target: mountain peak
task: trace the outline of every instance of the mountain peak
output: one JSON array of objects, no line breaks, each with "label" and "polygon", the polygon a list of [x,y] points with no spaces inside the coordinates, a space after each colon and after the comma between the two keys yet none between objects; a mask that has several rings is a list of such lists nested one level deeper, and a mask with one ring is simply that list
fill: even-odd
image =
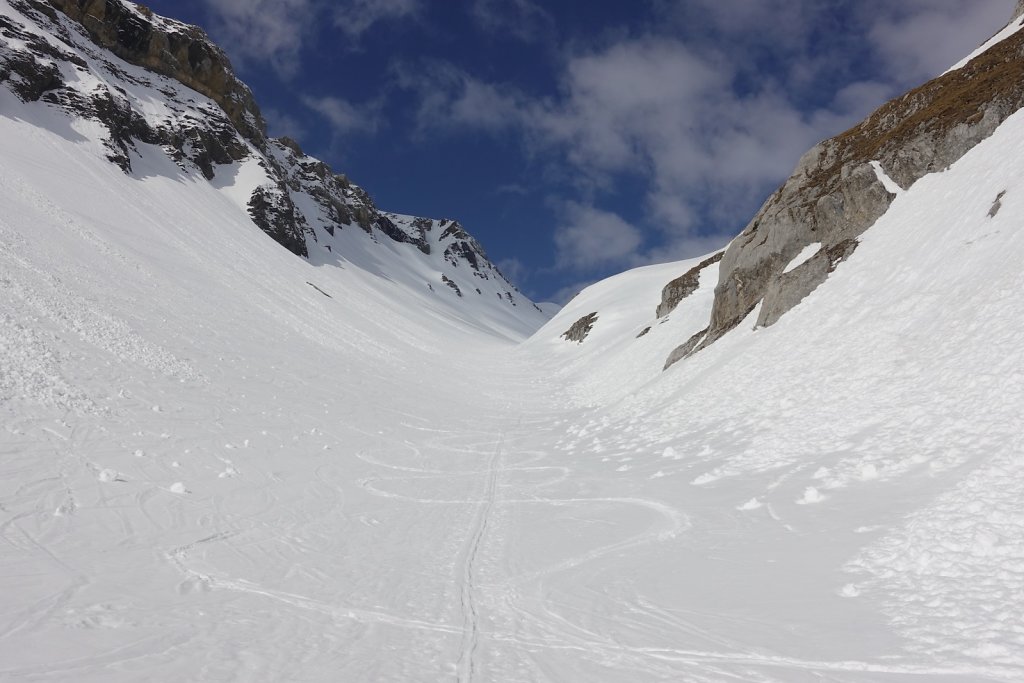
[{"label": "mountain peak", "polygon": [[305,152],[296,140],[267,138],[265,122],[249,88],[237,78],[225,53],[200,28],[158,16],[143,6],[122,0],[0,0],[10,10],[0,15],[0,83],[26,104],[29,120],[42,115],[43,108],[58,111],[85,132],[83,137],[132,179],[143,180],[155,173],[186,180],[199,175],[230,200],[238,212],[280,245],[315,266],[356,267],[425,296],[456,319],[513,337],[529,334],[547,317],[490,263],[481,245],[457,222],[382,212],[368,191]]},{"label": "mountain peak", "polygon": [[[48,0],[51,4],[84,28],[92,41],[128,62],[173,79],[213,100],[221,107],[242,136],[259,147],[263,146],[266,136],[266,125],[250,89],[236,77],[228,57],[207,35],[201,28],[161,17],[142,5],[124,0]],[[45,3],[34,0],[27,0],[28,4],[40,7]]]}]

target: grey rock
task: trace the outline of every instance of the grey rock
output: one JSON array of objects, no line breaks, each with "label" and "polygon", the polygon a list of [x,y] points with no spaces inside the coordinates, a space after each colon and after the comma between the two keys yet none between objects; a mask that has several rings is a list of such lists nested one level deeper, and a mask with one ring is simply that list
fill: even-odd
[{"label": "grey rock", "polygon": [[767,327],[778,321],[785,313],[798,304],[827,279],[830,269],[826,251],[822,249],[816,255],[788,273],[782,274],[770,280],[764,298],[756,326]]},{"label": "grey rock", "polygon": [[668,283],[663,289],[660,303],[656,310],[656,317],[661,318],[672,312],[684,298],[689,296],[698,289],[699,285],[701,272],[708,267],[720,261],[726,252],[722,251],[711,256],[692,268],[681,276]]},{"label": "grey rock", "polygon": [[304,257],[308,255],[305,237],[309,230],[306,220],[296,208],[284,184],[259,186],[254,190],[248,203],[248,212],[254,223],[269,236],[293,253]]},{"label": "grey rock", "polygon": [[447,275],[442,275],[442,282],[450,288],[461,298],[463,297],[462,291],[454,281],[447,277]]},{"label": "grey rock", "polygon": [[801,159],[793,175],[766,202],[743,232],[728,246],[722,261],[708,333],[688,351],[693,353],[707,347],[743,321],[762,299],[766,303],[758,324],[770,325],[823,282],[834,265],[827,257],[784,276],[782,270],[803,248],[818,241],[828,253],[867,230],[887,209],[894,198],[879,181],[869,162],[878,161],[886,172],[902,188],[908,188],[926,174],[947,168],[995,130],[1006,118],[1024,106],[1024,31],[994,46],[961,69],[938,78],[882,106],[858,126],[814,147]]},{"label": "grey rock", "polygon": [[564,333],[560,336],[568,341],[573,342],[582,343],[591,331],[598,318],[597,312],[593,312],[582,317],[578,320]]},{"label": "grey rock", "polygon": [[[369,193],[319,160],[306,156],[296,140],[266,138],[265,124],[249,88],[236,78],[226,55],[199,28],[157,16],[143,6],[124,0],[7,0],[14,11],[0,16],[0,84],[26,102],[41,101],[74,117],[96,121],[105,128],[106,157],[130,175],[142,144],[161,147],[186,175],[197,170],[213,181],[222,166],[250,158],[259,163],[268,179],[251,193],[246,210],[256,226],[298,256],[309,257],[307,244],[356,224],[375,241],[381,237],[412,245],[429,256],[437,236],[432,230],[439,225],[444,231],[437,244],[452,267],[467,268],[480,279],[507,281],[488,259],[482,247],[458,222],[396,216],[379,211]],[[170,116],[149,120],[128,91],[137,86],[164,97]],[[75,71],[94,76],[102,85],[87,90],[81,85],[93,79],[73,77]],[[497,294],[502,301],[517,305],[511,293]]]},{"label": "grey rock", "polygon": [[1002,190],[1004,191],[999,192],[992,205],[988,213],[988,218],[994,218],[998,214],[1002,207],[1002,199],[1006,194],[1006,190]]},{"label": "grey rock", "polygon": [[[149,11],[132,11],[120,0],[48,0],[49,4],[58,9],[81,26],[92,41],[130,63],[174,79],[211,99],[219,105],[243,137],[262,148],[266,137],[266,125],[249,88],[237,79],[226,55],[199,27],[175,24],[179,30],[166,30]],[[20,3],[51,11],[42,0],[19,0]]]},{"label": "grey rock", "polygon": [[690,337],[686,342],[675,349],[668,355],[662,370],[666,370],[679,361],[689,356],[706,338],[709,330],[708,327]]}]

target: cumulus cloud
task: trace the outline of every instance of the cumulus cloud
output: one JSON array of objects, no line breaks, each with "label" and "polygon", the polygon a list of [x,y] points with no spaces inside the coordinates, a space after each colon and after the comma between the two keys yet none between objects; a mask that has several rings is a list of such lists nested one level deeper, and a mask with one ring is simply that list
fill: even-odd
[{"label": "cumulus cloud", "polygon": [[252,61],[266,62],[285,76],[295,75],[301,65],[303,49],[315,39],[326,17],[346,37],[350,47],[356,48],[365,33],[380,22],[415,18],[421,10],[422,0],[202,0],[211,16],[213,32],[228,48],[233,58],[241,62]]},{"label": "cumulus cloud", "polygon": [[229,49],[232,57],[239,61],[268,61],[281,73],[294,73],[299,66],[301,49],[313,27],[318,9],[318,0],[204,0],[211,15],[213,32]]},{"label": "cumulus cloud", "polygon": [[[658,9],[662,29],[569,52],[561,64],[558,96],[538,96],[501,83],[488,82],[447,63],[407,70],[401,84],[420,92],[419,130],[476,130],[519,135],[528,154],[557,169],[549,175],[573,180],[561,193],[576,199],[562,202],[562,221],[555,234],[558,267],[578,272],[707,253],[741,230],[766,195],[787,177],[801,154],[814,144],[856,123],[881,103],[912,85],[940,72],[976,46],[1009,18],[1014,0],[840,0],[831,4],[810,0],[695,0],[687,3],[663,2]],[[638,202],[647,212],[641,226],[600,208],[593,198],[615,189],[621,179],[640,179]],[[846,32],[834,29],[837,15],[855,23]]]},{"label": "cumulus cloud", "polygon": [[525,42],[544,42],[552,36],[556,24],[551,15],[539,5],[531,0],[475,0],[471,6],[471,13],[478,25],[486,31],[512,37]]},{"label": "cumulus cloud", "polygon": [[532,102],[525,94],[474,78],[464,70],[450,63],[433,61],[421,63],[400,62],[392,66],[392,76],[397,87],[414,92],[418,100],[418,111],[416,115],[416,131],[421,135],[435,132],[439,129],[456,130],[477,129],[492,132],[499,132],[518,125]]},{"label": "cumulus cloud", "polygon": [[322,116],[331,124],[333,132],[338,135],[354,131],[374,132],[378,125],[377,106],[373,104],[358,106],[354,105],[343,99],[336,97],[314,97],[308,96],[302,98],[302,102],[309,108]]},{"label": "cumulus cloud", "polygon": [[[566,63],[559,99],[533,99],[514,89],[480,81],[449,66],[433,72],[440,78],[416,80],[428,93],[421,101],[420,126],[476,128],[493,131],[519,130],[532,154],[555,153],[556,162],[571,165],[577,188],[607,188],[620,173],[646,177],[646,194],[638,198],[664,241],[691,246],[696,229],[709,230],[699,222],[710,210],[724,220],[740,221],[766,186],[785,176],[780,166],[792,167],[801,152],[837,126],[854,119],[849,112],[825,110],[805,117],[774,90],[747,96],[738,95],[731,86],[735,69],[728,62],[695,54],[679,41],[650,38],[617,43],[605,49],[573,57]],[[582,204],[570,203],[569,220],[556,235],[560,264],[575,268],[604,266],[643,246],[639,229],[604,212],[583,213]],[[572,259],[561,255],[568,235],[585,241],[586,220],[592,220],[597,240]]]},{"label": "cumulus cloud", "polygon": [[505,277],[513,284],[521,287],[526,283],[529,273],[525,264],[519,258],[510,257],[498,261],[496,265]]},{"label": "cumulus cloud", "polygon": [[932,78],[943,72],[970,52],[1010,19],[1015,0],[904,0],[899,3],[875,3],[870,15],[868,37],[874,50],[889,66],[895,76],[903,83],[911,84]]},{"label": "cumulus cloud", "polygon": [[562,208],[562,221],[554,234],[558,265],[576,270],[586,270],[597,266],[622,265],[630,261],[643,242],[643,235],[640,230],[613,213],[575,202],[567,202]]},{"label": "cumulus cloud", "polygon": [[273,136],[287,136],[297,140],[303,139],[306,134],[306,127],[298,118],[276,108],[264,108],[262,112],[268,126],[269,133]]},{"label": "cumulus cloud", "polygon": [[413,18],[421,11],[421,0],[339,0],[333,4],[334,25],[342,31],[349,39],[358,41],[363,35],[378,23]]}]

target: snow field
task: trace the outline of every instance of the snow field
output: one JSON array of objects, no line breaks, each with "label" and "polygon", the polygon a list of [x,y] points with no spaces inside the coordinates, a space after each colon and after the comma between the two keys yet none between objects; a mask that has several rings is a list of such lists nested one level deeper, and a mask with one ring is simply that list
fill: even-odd
[{"label": "snow field", "polygon": [[[1024,243],[1020,230],[1023,118],[1018,114],[948,171],[928,176],[897,198],[890,211],[862,237],[860,249],[818,291],[771,328],[752,331],[753,321],[653,381],[620,375],[618,385],[603,390],[584,363],[549,370],[561,381],[589,387],[588,396],[576,404],[587,413],[571,422],[557,447],[568,453],[594,452],[609,477],[654,477],[646,490],[671,486],[704,511],[733,509],[743,516],[718,533],[737,544],[720,555],[730,561],[759,562],[748,570],[763,595],[781,596],[798,584],[801,595],[772,611],[773,620],[820,624],[813,636],[855,647],[892,628],[889,644],[905,651],[900,660],[955,672],[969,680],[1014,680],[1022,676],[1024,585],[1020,565],[1024,511],[1019,494],[1024,374],[1020,372],[1024,279],[1017,265]],[[700,548],[729,546],[696,518],[687,538]],[[614,317],[615,300],[588,302],[585,293],[571,305]],[[584,352],[612,367],[619,360],[615,346],[595,344]],[[708,558],[686,566],[690,575],[722,576]],[[887,624],[850,626],[864,609],[883,615]],[[788,570],[773,580],[759,564],[771,555]],[[764,535],[773,541],[760,550],[738,544]],[[1005,201],[993,217],[988,213],[1001,192]],[[747,594],[744,612],[760,599]],[[541,342],[530,341],[541,364]]]},{"label": "snow field", "polygon": [[[753,319],[698,355],[661,372],[667,353],[707,324],[718,266],[703,271],[699,289],[661,321],[654,318],[662,287],[698,261],[645,267],[592,286],[524,344],[516,346],[528,321],[460,307],[422,285],[433,270],[422,262],[389,277],[413,246],[367,242],[343,229],[328,257],[299,260],[254,228],[239,205],[261,174],[243,162],[211,184],[142,145],[132,178],[104,160],[97,127],[16,100],[0,88],[0,548],[0,679],[45,681],[230,680],[519,681],[1017,681],[1024,677],[1024,500],[1022,462],[1024,236],[1024,118],[1019,114],[952,168],[909,187],[828,282],[771,328],[752,331]],[[599,319],[582,345],[558,338],[574,321],[596,310]]]}]

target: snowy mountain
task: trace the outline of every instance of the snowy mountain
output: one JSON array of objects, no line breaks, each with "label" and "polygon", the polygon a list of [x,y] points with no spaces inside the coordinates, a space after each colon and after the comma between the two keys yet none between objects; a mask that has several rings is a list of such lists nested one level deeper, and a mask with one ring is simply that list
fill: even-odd
[{"label": "snowy mountain", "polygon": [[[304,152],[294,140],[267,138],[265,123],[249,89],[234,76],[226,56],[199,28],[163,18],[129,2],[94,2],[11,0],[3,6],[0,80],[34,112],[58,111],[80,126],[90,121],[94,128],[85,134],[126,176],[140,180],[157,171],[185,179],[203,178],[234,200],[259,228],[285,248],[317,265],[350,265],[403,283],[413,289],[433,292],[438,304],[460,317],[491,326],[502,334],[522,335],[535,329],[547,317],[512,285],[487,258],[482,246],[456,222],[380,212],[366,191]],[[166,166],[160,155],[174,163]]]},{"label": "snowy mountain", "polygon": [[883,108],[859,127],[819,147],[723,253],[626,272],[587,288],[524,342],[544,318],[506,282],[459,223],[380,212],[363,191],[287,140],[267,140],[251,96],[202,32],[117,0],[0,0],[0,610],[0,679],[42,681],[902,681],[1018,681],[1024,679],[1024,282],[1024,112],[1018,111],[1022,50],[1018,19],[952,72]]}]

